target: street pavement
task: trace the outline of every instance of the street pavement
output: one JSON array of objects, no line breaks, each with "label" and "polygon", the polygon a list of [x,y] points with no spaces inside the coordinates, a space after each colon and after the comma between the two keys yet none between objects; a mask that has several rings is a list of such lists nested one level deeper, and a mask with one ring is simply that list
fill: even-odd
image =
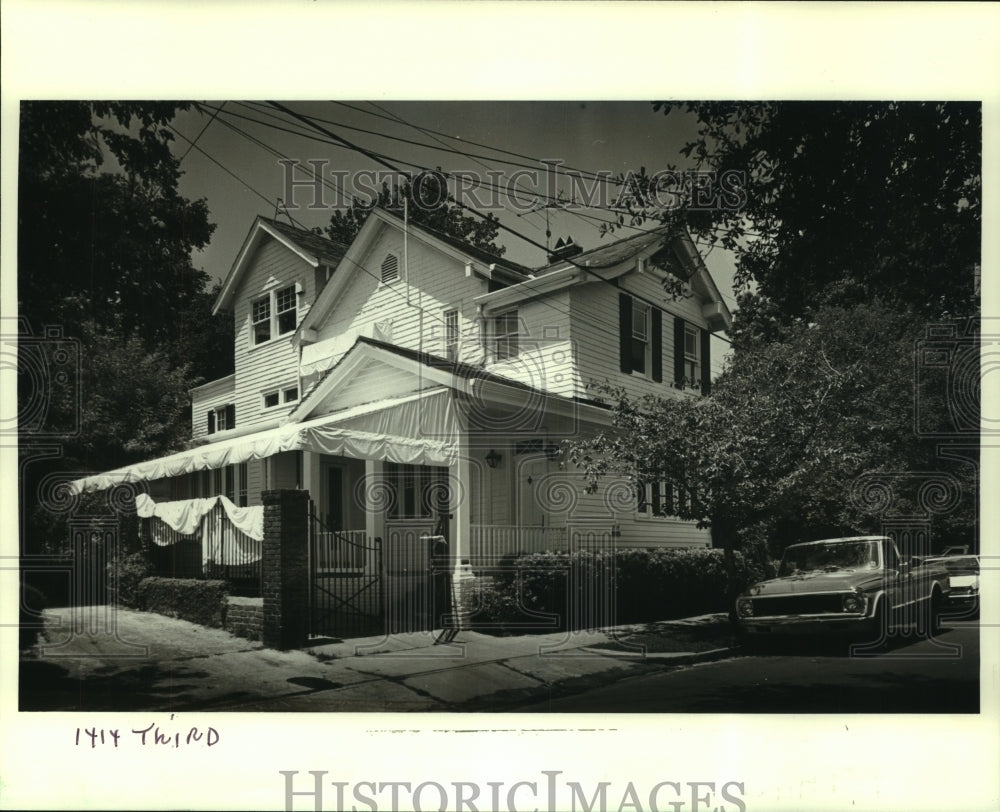
[{"label": "street pavement", "polygon": [[[724,617],[716,615],[658,624],[646,624],[596,631],[498,637],[470,631],[414,633],[346,641],[318,641],[303,650],[277,651],[224,632],[156,614],[106,607],[83,607],[74,614],[66,609],[45,610],[46,632],[36,656],[21,662],[20,707],[24,710],[96,711],[162,710],[275,711],[399,711],[500,710],[512,704],[552,699],[665,667],[675,667],[730,654]],[[712,631],[689,650],[683,650],[694,627]],[[638,632],[649,651],[623,642]],[[671,645],[648,645],[664,641]]]},{"label": "street pavement", "polygon": [[873,656],[848,656],[847,646],[797,644],[775,649],[767,656],[741,656],[686,669],[646,674],[564,697],[527,703],[509,709],[522,712],[770,713],[978,713],[980,709],[980,630],[977,623],[957,622],[948,624],[937,639],[899,637]]}]

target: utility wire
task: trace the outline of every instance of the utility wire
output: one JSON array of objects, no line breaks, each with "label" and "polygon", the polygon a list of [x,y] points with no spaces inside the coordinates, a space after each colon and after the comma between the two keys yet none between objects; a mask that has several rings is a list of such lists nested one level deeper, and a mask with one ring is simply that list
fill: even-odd
[{"label": "utility wire", "polygon": [[[321,125],[312,121],[309,117],[295,112],[278,102],[269,101],[272,106],[290,115],[340,143],[368,157],[383,166],[395,172],[401,172],[399,168],[387,160],[362,147],[353,144],[346,139],[331,132]],[[619,265],[629,257],[612,262],[596,266],[587,266],[576,262],[571,258],[559,258],[563,261],[602,282],[612,286],[617,290],[621,290],[617,284],[597,273],[595,269],[604,269]],[[544,246],[502,223],[494,218],[492,222],[499,228],[508,232],[528,243],[536,247],[546,250]],[[473,215],[485,220],[487,216],[457,201],[455,205]],[[650,302],[643,297],[635,296],[646,303],[659,307],[654,303]]]},{"label": "utility wire", "polygon": [[[212,162],[251,191],[267,204],[271,205],[272,201],[209,154],[202,148],[195,145],[192,140],[178,131],[172,126],[168,125],[171,129]],[[344,142],[343,147],[360,152],[396,172],[400,170],[377,154],[356,146],[334,134],[329,135],[334,138]],[[220,122],[242,135],[273,155],[284,157],[281,153],[231,124],[220,119]],[[593,272],[586,266],[567,260],[568,264],[589,272],[597,279],[619,290],[618,286],[611,281]],[[538,301],[564,317],[569,317],[569,311],[560,308],[543,299]],[[603,325],[591,325],[617,340],[617,333]],[[514,230],[497,223],[497,225],[526,241],[538,245],[525,236]],[[377,280],[381,277],[359,263],[352,262],[361,270]],[[304,224],[289,215],[294,224],[305,231],[311,231]],[[659,304],[633,294],[634,297],[652,306],[659,307]],[[460,207],[479,217],[484,218],[480,213],[466,206]],[[427,315],[445,325],[443,318],[432,313]],[[611,267],[621,263],[619,261],[598,267]],[[716,334],[717,339],[732,344],[729,340]],[[531,290],[531,285],[522,282]],[[398,293],[399,298],[405,298],[402,294]],[[321,182],[325,182],[325,178],[320,178]],[[298,116],[293,111],[292,115]],[[654,228],[650,232],[658,230]]]}]

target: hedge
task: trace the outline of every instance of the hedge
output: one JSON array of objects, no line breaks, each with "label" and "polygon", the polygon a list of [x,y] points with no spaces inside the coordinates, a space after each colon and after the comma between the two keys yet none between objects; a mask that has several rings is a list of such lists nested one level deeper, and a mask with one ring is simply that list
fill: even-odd
[{"label": "hedge", "polygon": [[108,596],[109,602],[132,608],[140,608],[139,588],[142,581],[152,574],[153,568],[146,555],[142,552],[132,552],[121,555],[114,561],[107,564],[108,586]]},{"label": "hedge", "polygon": [[[728,610],[726,572],[722,549],[698,549],[694,550],[618,550],[611,552],[540,553],[506,558],[493,574],[492,583],[481,582],[473,628],[513,631],[548,631],[596,627],[613,624],[655,621]],[[736,592],[763,578],[765,573],[735,553]]]},{"label": "hedge", "polygon": [[138,608],[210,627],[222,627],[225,615],[227,590],[226,582],[219,580],[183,579],[149,577],[140,582],[138,588]]}]

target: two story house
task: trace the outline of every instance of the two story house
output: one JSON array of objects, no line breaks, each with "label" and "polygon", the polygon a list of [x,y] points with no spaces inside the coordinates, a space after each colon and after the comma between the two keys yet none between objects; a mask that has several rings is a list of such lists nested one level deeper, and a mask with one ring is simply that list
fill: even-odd
[{"label": "two story house", "polygon": [[[239,507],[260,505],[263,490],[295,487],[309,491],[325,528],[391,540],[398,529],[446,534],[457,569],[494,564],[504,553],[569,547],[610,538],[620,547],[689,547],[710,545],[710,533],[670,515],[678,495],[650,483],[638,495],[628,481],[607,480],[596,493],[585,493],[583,477],[565,458],[562,442],[607,429],[611,417],[588,384],[600,380],[636,393],[687,398],[710,387],[710,333],[728,329],[732,317],[693,243],[683,230],[661,227],[585,252],[571,242],[557,247],[546,265],[532,270],[376,208],[349,247],[269,218],[257,217],[221,288],[214,310],[232,310],[235,317],[235,372],[192,390],[192,444],[186,451],[78,481],[82,490],[140,481],[158,504],[221,495]],[[686,296],[666,301],[662,284],[665,273],[687,280]]]}]

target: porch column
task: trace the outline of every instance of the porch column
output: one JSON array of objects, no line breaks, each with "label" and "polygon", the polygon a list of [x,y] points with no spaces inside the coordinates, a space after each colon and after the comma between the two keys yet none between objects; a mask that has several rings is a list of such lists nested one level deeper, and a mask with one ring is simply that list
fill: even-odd
[{"label": "porch column", "polygon": [[312,451],[303,450],[302,474],[303,480],[301,484],[302,489],[310,493],[311,497],[315,502],[319,503],[321,483],[320,466],[320,454]]},{"label": "porch column", "polygon": [[459,431],[457,461],[450,467],[450,476],[456,484],[453,489],[456,493],[460,487],[465,498],[459,498],[452,506],[453,520],[450,544],[455,578],[471,577],[470,567],[461,563],[469,558],[471,550],[472,480],[471,452],[469,442],[469,435],[466,425],[462,425]]},{"label": "porch column", "polygon": [[373,539],[377,537],[386,541],[385,530],[385,521],[387,498],[383,485],[384,479],[384,461],[365,459],[365,528],[367,537]]}]

